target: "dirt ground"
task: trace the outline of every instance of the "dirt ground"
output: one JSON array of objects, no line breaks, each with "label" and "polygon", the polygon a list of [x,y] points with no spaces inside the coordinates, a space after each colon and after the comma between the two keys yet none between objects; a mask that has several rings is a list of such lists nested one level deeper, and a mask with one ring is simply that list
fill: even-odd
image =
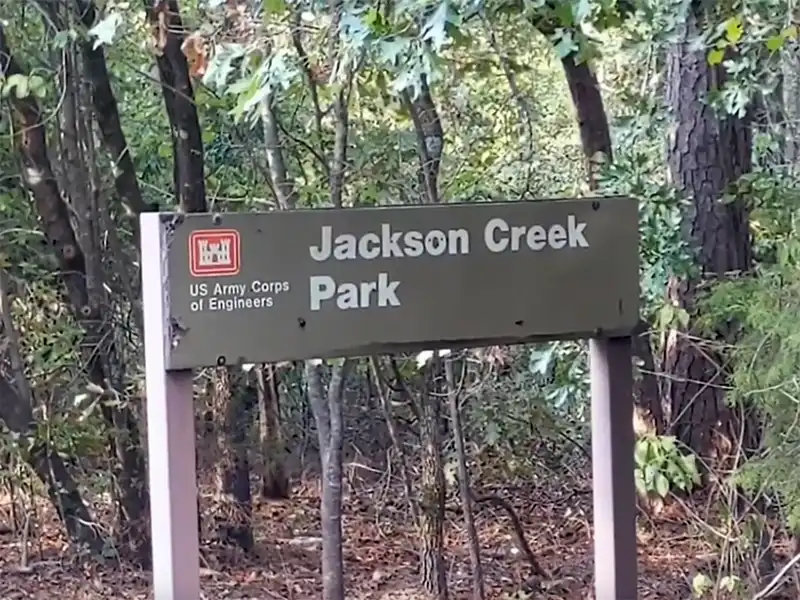
[{"label": "dirt ground", "polygon": [[[550,577],[542,581],[531,577],[531,568],[515,543],[506,513],[491,506],[481,505],[476,514],[488,598],[516,600],[535,599],[583,600],[592,598],[591,490],[587,483],[571,487],[548,485],[546,489],[498,488],[487,491],[505,498],[515,507],[533,552]],[[318,495],[314,482],[296,487],[291,501],[260,503],[254,513],[258,551],[246,557],[230,549],[203,546],[202,592],[207,600],[228,599],[298,600],[320,598]],[[374,490],[349,491],[344,505],[345,557],[348,597],[357,600],[395,600],[421,598],[416,582],[416,538],[399,493],[380,493]],[[22,540],[9,532],[0,535],[0,597],[4,600],[150,599],[149,574],[128,568],[114,569],[77,565],[71,557],[52,513],[28,546],[27,566],[21,566]],[[672,503],[656,517],[639,515],[639,599],[691,599],[691,580],[699,570],[708,571],[715,562],[714,553],[692,525],[691,510],[686,504]],[[470,567],[462,517],[455,508],[448,511],[446,558],[452,599],[470,598]],[[771,600],[798,597],[797,593],[771,596]],[[778,547],[777,559],[780,566],[788,557]],[[530,595],[517,593],[527,584]]]}]

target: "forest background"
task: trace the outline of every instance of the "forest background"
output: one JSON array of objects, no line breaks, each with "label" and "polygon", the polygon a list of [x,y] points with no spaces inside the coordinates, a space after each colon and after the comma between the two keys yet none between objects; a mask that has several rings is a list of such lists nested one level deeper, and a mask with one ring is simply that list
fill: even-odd
[{"label": "forest background", "polygon": [[[796,598],[800,515],[798,362],[800,358],[800,235],[797,231],[800,91],[797,7],[791,2],[695,0],[404,0],[384,2],[255,0],[3,0],[0,10],[0,333],[0,566],[3,598],[146,598],[149,539],[137,216],[149,210],[244,211],[607,195],[630,195],[640,200],[642,312],[635,340],[636,480],[639,497],[640,590],[642,598]],[[484,348],[440,356],[433,353],[208,369],[196,375],[204,591],[213,598],[580,598],[592,592],[588,393],[585,343],[556,342],[529,346]]]}]

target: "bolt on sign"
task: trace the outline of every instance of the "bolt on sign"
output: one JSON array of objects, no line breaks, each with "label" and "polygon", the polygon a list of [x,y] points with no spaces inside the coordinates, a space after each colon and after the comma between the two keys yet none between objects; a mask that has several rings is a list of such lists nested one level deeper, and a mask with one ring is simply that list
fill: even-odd
[{"label": "bolt on sign", "polygon": [[164,214],[161,221],[167,256],[166,298],[169,321],[168,369],[182,369],[222,364],[361,355],[418,348],[470,346],[604,335],[627,335],[639,319],[638,204],[629,198],[579,199],[223,214]]}]

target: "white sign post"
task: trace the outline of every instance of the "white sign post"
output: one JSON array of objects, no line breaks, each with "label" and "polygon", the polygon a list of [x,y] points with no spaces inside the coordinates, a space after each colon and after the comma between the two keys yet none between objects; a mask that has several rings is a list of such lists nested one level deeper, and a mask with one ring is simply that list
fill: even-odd
[{"label": "white sign post", "polygon": [[167,357],[172,340],[167,279],[168,228],[161,225],[162,215],[154,213],[141,216],[141,265],[145,344],[147,429],[154,600],[196,600],[200,599],[199,576],[199,543],[192,375],[192,370],[167,371]]}]

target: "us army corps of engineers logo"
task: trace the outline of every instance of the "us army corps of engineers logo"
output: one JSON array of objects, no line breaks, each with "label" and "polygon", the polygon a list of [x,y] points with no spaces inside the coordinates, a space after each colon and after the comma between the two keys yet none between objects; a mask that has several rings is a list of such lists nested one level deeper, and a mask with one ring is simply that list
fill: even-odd
[{"label": "us army corps of engineers logo", "polygon": [[189,240],[189,254],[190,272],[193,277],[230,276],[236,275],[240,272],[241,262],[241,244],[239,232],[235,230],[227,230],[215,229],[213,230],[197,230],[190,233]]}]

